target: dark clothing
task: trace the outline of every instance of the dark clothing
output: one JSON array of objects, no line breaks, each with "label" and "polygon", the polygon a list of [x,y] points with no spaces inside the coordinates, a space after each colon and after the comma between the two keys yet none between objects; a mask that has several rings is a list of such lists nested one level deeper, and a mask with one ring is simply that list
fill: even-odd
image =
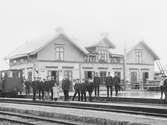
[{"label": "dark clothing", "polygon": [[[39,95],[39,99],[44,99],[44,94],[43,96],[44,93],[44,89],[43,91],[44,87],[43,89],[43,83],[44,82],[40,81],[38,83],[38,89]],[[42,93],[42,98],[41,96]]]},{"label": "dark clothing", "polygon": [[95,92],[95,96],[99,96],[100,88],[99,86],[98,86],[94,88]]},{"label": "dark clothing", "polygon": [[53,100],[53,87],[56,81],[55,80],[51,80],[50,82],[49,80],[49,86],[48,84],[49,90],[51,93],[51,100]]},{"label": "dark clothing", "polygon": [[64,93],[64,99],[66,102],[69,98],[69,94],[70,86],[70,80],[68,79],[63,79],[62,84],[62,89]]},{"label": "dark clothing", "polygon": [[106,86],[113,86],[113,83],[112,76],[108,76],[108,78],[107,76],[105,82]]},{"label": "dark clothing", "polygon": [[[109,95],[112,97],[113,87],[111,86],[107,86],[107,97],[109,97]],[[109,94],[109,93],[110,93],[111,94]]]},{"label": "dark clothing", "polygon": [[89,101],[92,101],[92,94],[94,87],[94,86],[93,82],[91,82],[87,80],[85,82],[87,92],[88,90],[89,97]]},{"label": "dark clothing", "polygon": [[[112,90],[113,84],[113,80],[111,76],[107,76],[109,77],[106,77],[105,83],[107,88],[107,97],[109,97],[109,95],[112,97]],[[109,93],[110,93],[111,94],[109,94]]]},{"label": "dark clothing", "polygon": [[87,90],[86,85],[87,84],[83,83],[81,85],[81,101],[87,101],[86,96],[86,92]]},{"label": "dark clothing", "polygon": [[64,101],[67,101],[69,98],[69,90],[63,90],[64,96]]},{"label": "dark clothing", "polygon": [[100,81],[100,77],[94,77],[94,82],[93,80],[95,92],[95,96],[99,96],[99,91]]},{"label": "dark clothing", "polygon": [[33,90],[33,100],[36,100],[36,94],[38,90],[38,82],[39,81],[36,80],[32,81],[32,82],[31,86]]},{"label": "dark clothing", "polygon": [[120,91],[120,78],[117,76],[116,75],[113,79],[113,82],[115,87],[116,97],[118,95],[118,91]]},{"label": "dark clothing", "polygon": [[100,84],[100,77],[96,77],[95,75],[94,79],[93,83],[94,81],[94,86],[99,86]]},{"label": "dark clothing", "polygon": [[74,85],[74,92],[75,90],[72,100],[74,100],[74,99],[78,93],[78,101],[80,101],[80,96],[81,84],[77,83]]},{"label": "dark clothing", "polygon": [[69,92],[70,88],[70,80],[68,79],[63,79],[62,84],[62,89],[64,90],[68,90]]},{"label": "dark clothing", "polygon": [[30,93],[30,88],[31,82],[27,81],[25,81],[24,85],[25,83],[25,87],[26,95],[29,95]]}]

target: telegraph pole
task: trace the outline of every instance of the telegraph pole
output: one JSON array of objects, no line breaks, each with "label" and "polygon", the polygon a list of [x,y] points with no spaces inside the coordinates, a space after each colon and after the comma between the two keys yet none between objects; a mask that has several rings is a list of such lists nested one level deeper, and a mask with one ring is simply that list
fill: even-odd
[{"label": "telegraph pole", "polygon": [[125,89],[126,91],[126,42],[124,42],[124,51],[123,64],[123,70],[124,82],[123,80]]}]

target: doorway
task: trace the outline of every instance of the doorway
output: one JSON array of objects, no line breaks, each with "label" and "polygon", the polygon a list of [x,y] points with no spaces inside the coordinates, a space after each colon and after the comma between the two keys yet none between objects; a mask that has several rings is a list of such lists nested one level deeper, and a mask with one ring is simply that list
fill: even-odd
[{"label": "doorway", "polygon": [[137,72],[133,71],[132,73],[131,71],[131,81],[132,89],[139,89],[139,83],[137,83]]},{"label": "doorway", "polygon": [[100,71],[100,78],[101,82],[100,83],[104,85],[105,85],[106,73],[106,71]]},{"label": "doorway", "polygon": [[149,78],[149,73],[147,72],[143,72],[143,83],[146,83],[148,78]]},{"label": "doorway", "polygon": [[85,76],[85,79],[93,79],[94,77],[94,71],[86,71],[84,72]]},{"label": "doorway", "polygon": [[73,89],[73,85],[72,80],[73,82],[73,77],[72,70],[65,70],[64,73],[64,78],[68,78],[70,81],[70,91],[74,90]]},{"label": "doorway", "polygon": [[48,71],[48,76],[49,78],[53,78],[53,80],[55,80],[58,84],[59,82],[59,72],[54,70],[52,71]]}]

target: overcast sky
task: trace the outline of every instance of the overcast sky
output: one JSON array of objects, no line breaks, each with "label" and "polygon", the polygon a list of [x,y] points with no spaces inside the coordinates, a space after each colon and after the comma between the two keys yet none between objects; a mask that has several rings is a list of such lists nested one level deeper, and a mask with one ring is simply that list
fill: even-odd
[{"label": "overcast sky", "polygon": [[126,44],[129,45],[137,42],[143,40],[159,55],[163,63],[167,64],[166,52],[167,32],[167,0],[0,0],[0,69],[6,68],[6,64],[2,59],[14,50],[20,45],[27,41],[34,39],[54,31],[56,27],[62,27],[64,31],[82,41],[85,45],[92,43],[98,39],[101,33],[106,32],[110,34],[110,38],[112,42],[116,45],[122,45]]}]

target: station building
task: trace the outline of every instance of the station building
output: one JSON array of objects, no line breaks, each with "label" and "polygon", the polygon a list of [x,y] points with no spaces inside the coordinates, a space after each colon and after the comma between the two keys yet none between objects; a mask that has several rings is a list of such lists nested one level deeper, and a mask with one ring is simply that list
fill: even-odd
[{"label": "station building", "polygon": [[49,38],[37,41],[30,42],[26,42],[26,43],[19,47],[8,56],[10,69],[20,69],[23,71],[25,79],[33,80],[36,77],[40,77],[46,79],[52,76],[57,82],[61,83],[61,81],[66,75],[72,82],[74,78],[75,79],[93,78],[96,71],[101,78],[101,84],[104,84],[104,79],[108,72],[112,74],[117,73],[122,80],[126,79],[133,89],[136,84],[143,84],[147,79],[152,80],[154,79],[154,62],[159,59],[159,58],[148,45],[144,41],[140,42],[132,48],[125,53],[127,54],[121,53],[123,54],[114,53],[116,46],[106,37],[101,38],[100,40],[95,42],[93,45],[85,47],[81,45],[79,41],[75,39],[71,39],[68,35],[63,32],[55,34]]}]

